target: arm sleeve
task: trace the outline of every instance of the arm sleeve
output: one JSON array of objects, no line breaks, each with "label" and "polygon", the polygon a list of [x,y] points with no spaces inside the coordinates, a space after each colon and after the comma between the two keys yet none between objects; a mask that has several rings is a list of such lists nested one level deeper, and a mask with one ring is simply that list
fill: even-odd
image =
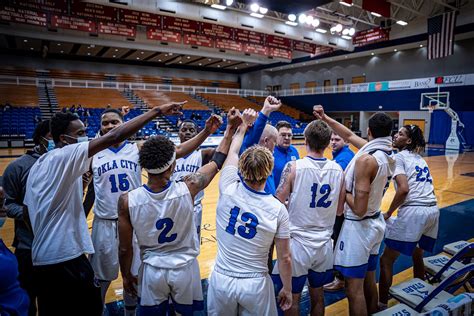
[{"label": "arm sleeve", "polygon": [[245,136],[243,143],[240,149],[239,155],[243,153],[246,149],[258,143],[268,120],[268,117],[261,112],[259,112],[259,114],[253,126],[248,132]]},{"label": "arm sleeve", "polygon": [[22,199],[21,171],[21,168],[10,164],[5,171],[3,177],[3,186],[6,196],[6,200],[5,204],[7,211],[7,216],[19,220],[23,220],[23,205],[18,203],[19,199]]},{"label": "arm sleeve", "polygon": [[229,166],[231,165],[224,167],[221,171],[219,182],[219,190],[221,193],[225,191],[226,188],[230,185],[240,180],[239,176],[238,175],[238,168],[235,166]]},{"label": "arm sleeve", "polygon": [[282,204],[278,218],[278,222],[277,231],[275,237],[276,238],[285,239],[290,238],[289,223],[289,218],[288,213],[285,206],[283,205]]},{"label": "arm sleeve", "polygon": [[396,164],[395,171],[392,178],[395,178],[396,176],[401,174],[406,175],[405,166],[404,156],[400,153],[395,156],[395,162]]}]

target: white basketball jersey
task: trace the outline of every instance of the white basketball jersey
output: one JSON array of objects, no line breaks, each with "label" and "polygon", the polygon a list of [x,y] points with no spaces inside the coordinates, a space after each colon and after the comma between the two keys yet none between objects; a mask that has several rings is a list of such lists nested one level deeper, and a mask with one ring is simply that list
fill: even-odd
[{"label": "white basketball jersey", "polygon": [[243,182],[235,181],[221,191],[217,207],[216,219],[218,250],[215,268],[219,273],[231,276],[243,276],[254,273],[264,273],[268,271],[267,263],[269,250],[275,238],[288,238],[288,225],[285,232],[283,226],[288,224],[288,216],[285,206],[272,195],[262,192],[257,192],[246,186]]},{"label": "white basketball jersey", "polygon": [[324,158],[316,159],[308,156],[302,159],[296,160],[296,173],[293,191],[289,199],[289,205],[290,231],[291,237],[303,243],[309,243],[313,247],[318,247],[327,242],[331,237],[337,211],[339,196],[344,175],[342,168],[335,162]]},{"label": "white basketball jersey", "polygon": [[394,176],[401,174],[406,175],[408,181],[409,191],[407,196],[403,205],[423,205],[436,203],[436,198],[434,191],[433,181],[426,161],[418,154],[410,152],[407,150],[403,150],[395,156],[396,162],[396,168]]},{"label": "white basketball jersey", "polygon": [[[380,211],[380,207],[385,191],[387,190],[395,169],[395,164],[394,157],[392,153],[388,153],[381,150],[377,150],[370,153],[375,158],[378,165],[378,171],[375,177],[370,186],[370,190],[367,211],[365,217],[374,215]],[[346,218],[357,219],[361,219],[353,213],[351,209],[347,207],[345,211]],[[355,184],[353,187],[353,195],[355,188]]]},{"label": "white basketball jersey", "polygon": [[136,143],[130,143],[126,142],[118,149],[111,147],[100,152],[93,157],[92,165],[95,196],[94,214],[100,218],[109,219],[115,219],[118,217],[117,206],[118,200],[121,194],[137,188],[141,185],[141,169],[138,162],[139,158],[139,151]]},{"label": "white basketball jersey", "polygon": [[[195,173],[198,169],[202,167],[202,154],[201,150],[196,150],[187,156],[180,158],[176,160],[176,165],[175,170],[172,176],[172,180],[180,180],[188,174]],[[195,205],[200,204],[204,196],[204,191],[200,191],[195,197],[194,202]]]},{"label": "white basketball jersey", "polygon": [[184,182],[170,181],[167,187],[160,192],[153,192],[145,185],[129,192],[128,196],[130,219],[136,235],[141,253],[142,261],[155,267],[171,269],[185,266],[199,255],[199,246],[197,240],[197,234],[193,217],[194,210],[192,197],[187,186]]}]

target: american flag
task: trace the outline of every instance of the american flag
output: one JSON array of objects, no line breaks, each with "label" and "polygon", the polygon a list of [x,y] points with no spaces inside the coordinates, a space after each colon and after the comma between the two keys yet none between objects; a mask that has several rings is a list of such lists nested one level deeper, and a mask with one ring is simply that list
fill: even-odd
[{"label": "american flag", "polygon": [[452,11],[428,19],[428,59],[434,59],[446,57],[453,54],[454,46],[454,28],[456,24],[456,11]]}]

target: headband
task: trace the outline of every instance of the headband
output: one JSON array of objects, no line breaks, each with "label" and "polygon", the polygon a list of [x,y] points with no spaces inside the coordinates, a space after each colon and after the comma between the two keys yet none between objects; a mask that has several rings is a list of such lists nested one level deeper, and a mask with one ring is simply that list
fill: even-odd
[{"label": "headband", "polygon": [[167,170],[174,162],[176,158],[176,150],[173,154],[173,155],[167,163],[160,168],[152,169],[143,168],[150,174],[160,174]]}]

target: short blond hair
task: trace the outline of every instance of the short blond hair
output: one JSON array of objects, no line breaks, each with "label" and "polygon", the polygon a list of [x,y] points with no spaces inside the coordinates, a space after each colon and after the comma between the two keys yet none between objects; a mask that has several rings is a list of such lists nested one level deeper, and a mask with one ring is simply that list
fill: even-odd
[{"label": "short blond hair", "polygon": [[245,181],[254,184],[260,184],[265,183],[267,179],[272,172],[274,165],[274,159],[272,154],[269,149],[259,145],[254,145],[244,151],[239,160],[238,168],[241,175]]}]

